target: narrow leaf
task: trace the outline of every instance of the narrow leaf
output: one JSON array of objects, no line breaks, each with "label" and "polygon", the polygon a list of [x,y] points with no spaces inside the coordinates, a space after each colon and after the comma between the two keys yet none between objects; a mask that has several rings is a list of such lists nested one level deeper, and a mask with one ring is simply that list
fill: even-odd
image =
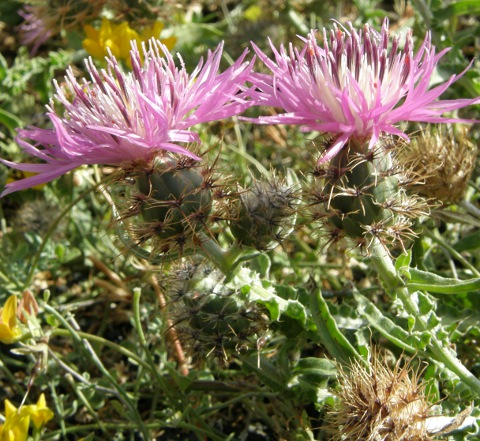
[{"label": "narrow leaf", "polygon": [[414,291],[420,290],[443,294],[456,294],[480,290],[480,278],[474,278],[465,280],[461,280],[450,278],[445,278],[433,273],[412,268],[409,270],[410,278],[406,283],[409,290]]}]

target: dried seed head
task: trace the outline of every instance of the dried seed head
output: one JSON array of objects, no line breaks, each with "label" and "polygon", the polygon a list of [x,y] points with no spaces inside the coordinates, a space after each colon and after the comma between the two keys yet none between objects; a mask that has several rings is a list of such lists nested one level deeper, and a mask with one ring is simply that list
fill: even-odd
[{"label": "dried seed head", "polygon": [[373,351],[369,368],[357,361],[353,362],[347,372],[339,364],[338,371],[338,380],[339,386],[335,393],[338,399],[336,408],[329,412],[329,430],[333,432],[333,440],[384,441],[426,441],[431,439],[427,430],[426,423],[431,407],[425,396],[425,384],[419,378],[419,371],[412,368],[410,360],[404,361],[401,357],[393,368],[389,367],[385,359]]},{"label": "dried seed head", "polygon": [[410,174],[414,176],[413,183],[410,187],[420,194],[448,205],[459,201],[464,195],[471,175],[475,165],[478,149],[468,138],[467,128],[461,127],[454,128],[440,125],[435,127],[428,127],[401,149],[399,149],[398,156],[400,161],[411,170]]}]

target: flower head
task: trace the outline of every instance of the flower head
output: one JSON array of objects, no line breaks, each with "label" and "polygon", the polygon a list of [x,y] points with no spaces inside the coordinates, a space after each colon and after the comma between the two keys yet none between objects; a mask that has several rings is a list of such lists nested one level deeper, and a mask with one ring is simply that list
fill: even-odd
[{"label": "flower head", "polygon": [[[16,169],[38,173],[31,177],[8,184],[2,195],[50,181],[81,165],[92,164],[126,165],[141,161],[150,161],[169,152],[199,159],[195,154],[178,143],[199,142],[199,135],[189,129],[196,124],[222,119],[238,114],[251,104],[247,99],[244,83],[249,77],[253,62],[243,63],[247,51],[231,66],[221,73],[217,74],[222,54],[223,43],[208,54],[204,64],[202,60],[191,75],[187,72],[183,63],[178,68],[168,49],[157,40],[152,39],[143,48],[145,61],[142,65],[136,41],[132,42],[131,60],[132,72],[126,74],[122,72],[114,55],[107,57],[108,70],[98,70],[90,58],[85,61],[91,80],[78,82],[71,68],[67,71],[66,86],[56,84],[56,99],[64,108],[63,115],[56,112],[53,99],[49,104],[47,113],[53,125],[52,129],[30,128],[19,130],[17,142],[28,153],[44,163],[19,163],[2,160],[4,164]],[[71,102],[67,97],[71,95],[75,98]]]},{"label": "flower head", "polygon": [[419,371],[413,368],[410,360],[399,359],[393,368],[388,365],[385,360],[377,351],[373,351],[369,366],[364,365],[356,360],[348,367],[348,371],[339,365],[338,377],[339,387],[336,393],[338,399],[336,409],[332,409],[327,416],[333,440],[393,441],[406,440],[428,441],[432,439],[427,428],[427,422],[431,412],[431,406],[426,397],[426,383],[419,378]]},{"label": "flower head", "polygon": [[329,35],[323,29],[323,48],[319,44],[314,30],[304,39],[305,45],[300,52],[290,45],[288,53],[283,46],[278,50],[272,45],[275,59],[270,59],[254,44],[255,51],[273,74],[254,74],[251,81],[257,87],[252,96],[256,104],[283,108],[287,112],[277,116],[265,116],[258,118],[255,122],[266,123],[299,124],[304,131],[318,131],[335,135],[335,142],[321,158],[320,162],[328,161],[334,156],[352,139],[367,143],[371,149],[382,134],[393,134],[408,140],[407,135],[397,128],[396,124],[402,121],[437,122],[452,122],[461,120],[441,117],[444,113],[480,102],[479,98],[471,99],[437,100],[442,93],[465,72],[453,76],[447,81],[429,90],[430,81],[436,65],[448,49],[436,54],[429,32],[415,54],[412,35],[408,30],[402,49],[398,38],[389,36],[388,19],[385,19],[380,33],[366,25],[363,30],[357,30],[350,23],[347,29],[335,23]]},{"label": "flower head", "polygon": [[22,412],[30,417],[33,424],[36,429],[40,429],[43,425],[49,421],[54,417],[54,413],[47,407],[46,402],[45,396],[42,392],[36,404],[28,405],[22,407]]},{"label": "flower head", "polygon": [[18,11],[24,21],[19,27],[20,41],[22,45],[31,46],[31,54],[34,55],[37,53],[39,48],[53,36],[55,32],[49,20],[45,20],[40,13],[44,9],[35,8],[30,5],[26,5],[23,10]]},{"label": "flower head", "polygon": [[[129,22],[123,22],[119,24],[112,23],[110,20],[103,18],[100,29],[96,29],[90,25],[85,25],[84,30],[86,34],[86,38],[83,42],[83,46],[86,51],[95,58],[102,59],[109,55],[109,51],[115,56],[117,60],[121,59],[130,62],[130,49],[131,51],[130,41],[134,40],[139,44],[152,38],[158,39],[163,29],[163,24],[157,21],[151,26],[144,28],[140,34],[130,27]],[[170,51],[177,40],[174,36],[169,38],[160,40]]]},{"label": "flower head", "polygon": [[26,441],[28,436],[28,431],[30,420],[30,416],[26,413],[16,408],[9,400],[5,400],[5,423],[0,426],[0,441]]},{"label": "flower head", "polygon": [[6,344],[10,344],[18,340],[22,334],[18,321],[17,316],[17,298],[15,295],[11,295],[7,300],[1,310],[0,323],[0,342]]},{"label": "flower head", "polygon": [[28,437],[28,432],[30,421],[33,423],[35,429],[38,430],[42,428],[42,426],[53,418],[54,414],[47,406],[44,394],[41,394],[36,404],[19,406],[18,410],[9,400],[5,400],[5,421],[3,425],[0,425],[0,441],[26,441]]}]

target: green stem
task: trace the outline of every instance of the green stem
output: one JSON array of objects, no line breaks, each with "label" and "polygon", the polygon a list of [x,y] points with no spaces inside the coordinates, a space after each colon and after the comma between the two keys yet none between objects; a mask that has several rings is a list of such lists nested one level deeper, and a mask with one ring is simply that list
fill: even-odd
[{"label": "green stem", "polygon": [[430,238],[447,252],[451,255],[457,260],[466,268],[470,270],[475,277],[480,277],[480,271],[463,257],[461,254],[449,245],[440,237],[432,231],[425,229],[425,235]]},{"label": "green stem", "polygon": [[231,276],[241,260],[240,258],[243,252],[243,251],[238,245],[234,245],[226,250],[219,246],[217,242],[206,235],[202,233],[199,233],[199,237],[201,241],[202,254],[210,260],[227,278]]},{"label": "green stem", "polygon": [[35,254],[31,263],[29,272],[24,285],[24,289],[28,289],[30,286],[42,253],[51,236],[56,229],[58,225],[65,216],[71,211],[73,207],[103,183],[107,181],[112,178],[107,178],[103,181],[98,183],[92,187],[83,192],[68,205],[60,214],[55,221],[51,225],[43,238],[42,242],[40,246]]},{"label": "green stem", "polygon": [[[415,325],[420,332],[429,332],[428,324],[420,312],[417,305],[412,300],[412,296],[406,287],[403,281],[397,272],[391,258],[386,249],[378,240],[375,240],[372,247],[372,251],[371,260],[377,271],[379,277],[387,294],[397,297],[402,303],[405,309],[415,320]],[[432,333],[429,347],[427,349],[432,358],[443,365],[454,373],[480,398],[480,381],[470,372],[465,367],[450,349],[443,346],[434,333]]]},{"label": "green stem", "polygon": [[143,422],[136,405],[123,388],[111,375],[89,343],[87,339],[81,337],[78,330],[71,326],[66,319],[53,308],[44,302],[42,302],[43,308],[51,314],[55,316],[69,332],[73,339],[78,344],[82,345],[88,354],[90,359],[96,366],[98,370],[102,373],[104,377],[112,386],[116,391],[118,398],[122,400],[130,412],[133,420],[137,423],[138,429],[141,433],[144,440],[149,440],[149,434]]},{"label": "green stem", "polygon": [[[149,365],[136,354],[123,347],[112,342],[99,336],[94,335],[79,331],[76,331],[76,334],[83,339],[108,347],[118,352],[136,363],[146,369],[149,369]],[[57,328],[51,331],[50,336],[60,336],[67,337],[73,335],[69,330]]]},{"label": "green stem", "polygon": [[143,349],[148,363],[148,370],[153,373],[155,377],[157,382],[165,394],[170,400],[171,402],[175,402],[175,398],[171,391],[171,386],[169,386],[163,377],[159,374],[159,370],[153,359],[151,352],[148,347],[148,343],[145,336],[141,323],[140,312],[140,303],[141,289],[136,287],[133,291],[133,312],[135,327],[139,338],[139,342]]}]

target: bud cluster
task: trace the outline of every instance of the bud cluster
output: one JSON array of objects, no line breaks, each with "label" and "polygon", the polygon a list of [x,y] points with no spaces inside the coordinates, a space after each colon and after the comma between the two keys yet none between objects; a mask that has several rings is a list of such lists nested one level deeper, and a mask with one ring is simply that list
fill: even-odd
[{"label": "bud cluster", "polygon": [[331,241],[347,236],[353,239],[359,246],[367,249],[372,240],[377,239],[390,246],[398,244],[404,249],[404,241],[415,235],[412,227],[416,218],[428,214],[429,209],[427,203],[423,198],[407,192],[406,185],[414,179],[398,161],[389,142],[383,142],[374,150],[366,150],[352,142],[348,146],[328,163],[319,164],[313,174],[314,180],[306,192],[306,201],[314,220],[319,220],[329,232]]},{"label": "bud cluster", "polygon": [[232,352],[255,350],[257,346],[257,341],[267,328],[268,317],[257,304],[247,301],[240,292],[227,288],[223,283],[224,276],[220,272],[203,263],[186,263],[170,271],[164,287],[167,296],[170,301],[171,309],[170,313],[174,320],[177,333],[181,342],[189,351],[194,362],[199,362],[207,356],[212,356],[223,362],[227,362]]}]

